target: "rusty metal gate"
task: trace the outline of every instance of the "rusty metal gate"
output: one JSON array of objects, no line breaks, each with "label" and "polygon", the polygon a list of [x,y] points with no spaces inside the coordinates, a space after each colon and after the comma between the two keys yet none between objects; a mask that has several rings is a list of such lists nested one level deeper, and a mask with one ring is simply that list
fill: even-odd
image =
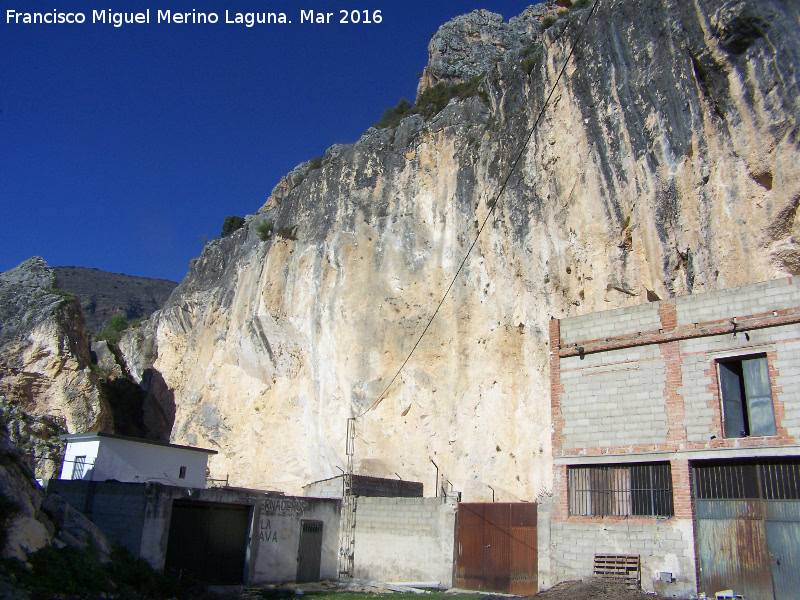
[{"label": "rusty metal gate", "polygon": [[538,592],[537,528],[537,507],[535,503],[460,503],[457,510],[455,584],[458,588],[526,595]]},{"label": "rusty metal gate", "polygon": [[797,600],[800,596],[800,461],[796,460],[693,462],[694,492],[695,498],[699,592],[704,592],[711,598],[718,591],[730,589],[750,600]]}]

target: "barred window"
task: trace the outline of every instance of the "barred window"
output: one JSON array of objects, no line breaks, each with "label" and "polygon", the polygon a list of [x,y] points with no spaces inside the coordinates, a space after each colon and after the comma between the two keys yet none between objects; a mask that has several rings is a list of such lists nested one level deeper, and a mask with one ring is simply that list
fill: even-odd
[{"label": "barred window", "polygon": [[607,465],[568,467],[569,513],[573,516],[674,516],[671,473],[670,464],[665,462],[623,465]]},{"label": "barred window", "polygon": [[74,459],[72,474],[72,480],[78,480],[83,479],[84,473],[85,472],[86,456],[76,456]]}]

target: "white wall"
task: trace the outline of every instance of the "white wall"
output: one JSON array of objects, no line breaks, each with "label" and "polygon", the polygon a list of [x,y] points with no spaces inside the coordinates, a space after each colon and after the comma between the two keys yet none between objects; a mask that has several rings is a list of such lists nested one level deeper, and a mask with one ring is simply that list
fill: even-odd
[{"label": "white wall", "polygon": [[[101,438],[101,447],[95,469],[95,480],[115,479],[121,481],[143,482],[152,481],[181,487],[206,488],[207,453],[193,450],[137,442],[111,438]],[[179,478],[181,466],[186,467],[185,478]]]},{"label": "white wall", "polygon": [[85,456],[85,461],[83,475],[84,476],[78,479],[89,480],[93,479],[93,471],[99,448],[99,439],[92,440],[81,440],[67,443],[60,479],[72,480],[73,476],[73,471],[76,457]]},{"label": "white wall", "polygon": [[[187,488],[206,488],[207,452],[109,437],[100,437],[86,440],[68,440],[64,465],[62,469],[61,479],[71,479],[76,456],[87,456],[83,479],[97,481],[115,480],[123,482],[155,482]],[[185,477],[180,477],[181,467],[185,467]]]},{"label": "white wall", "polygon": [[356,578],[388,582],[407,582],[436,583],[441,588],[446,589],[452,586],[456,506],[455,499],[435,498],[397,498],[359,497],[357,501],[354,555],[354,574]]}]

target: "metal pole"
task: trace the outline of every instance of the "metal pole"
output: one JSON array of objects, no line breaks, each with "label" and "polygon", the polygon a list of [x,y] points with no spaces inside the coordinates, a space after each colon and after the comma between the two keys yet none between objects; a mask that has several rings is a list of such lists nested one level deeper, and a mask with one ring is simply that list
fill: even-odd
[{"label": "metal pole", "polygon": [[438,484],[439,476],[439,468],[437,464],[431,459],[430,458],[430,462],[435,466],[436,470],[435,491],[435,497],[439,496]]}]

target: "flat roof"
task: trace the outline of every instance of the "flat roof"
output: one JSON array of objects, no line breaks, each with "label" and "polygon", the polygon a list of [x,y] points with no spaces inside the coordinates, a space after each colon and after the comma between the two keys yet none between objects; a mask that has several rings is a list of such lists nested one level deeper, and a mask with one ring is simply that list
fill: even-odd
[{"label": "flat roof", "polygon": [[216,450],[207,449],[189,446],[168,443],[151,440],[101,432],[87,432],[89,433],[66,434],[57,437],[68,442],[75,441],[80,441],[95,440],[99,438],[106,438],[145,444],[202,452],[209,454],[219,454]]}]

